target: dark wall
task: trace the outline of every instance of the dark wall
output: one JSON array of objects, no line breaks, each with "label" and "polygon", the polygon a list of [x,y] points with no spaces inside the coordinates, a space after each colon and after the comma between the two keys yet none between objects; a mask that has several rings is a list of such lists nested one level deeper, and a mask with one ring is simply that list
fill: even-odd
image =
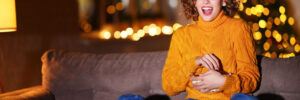
[{"label": "dark wall", "polygon": [[80,38],[80,33],[78,22],[78,11],[77,0],[16,0],[18,29],[18,32],[8,33],[0,33],[0,75],[4,89],[4,92],[7,92],[32,86],[41,84],[41,64],[40,58],[45,51],[49,49],[59,49],[71,51],[86,52],[102,54],[105,53],[130,52],[152,51],[167,50],[169,45],[170,36],[163,36],[152,38],[145,38],[138,42],[134,42],[125,40],[111,41],[103,41],[92,39]]}]

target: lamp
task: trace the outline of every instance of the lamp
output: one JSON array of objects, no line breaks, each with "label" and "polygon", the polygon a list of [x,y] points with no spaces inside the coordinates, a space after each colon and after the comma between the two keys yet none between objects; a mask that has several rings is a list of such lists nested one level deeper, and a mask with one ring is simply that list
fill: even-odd
[{"label": "lamp", "polygon": [[16,19],[16,15],[15,0],[0,0],[0,32],[13,32],[17,30]]}]

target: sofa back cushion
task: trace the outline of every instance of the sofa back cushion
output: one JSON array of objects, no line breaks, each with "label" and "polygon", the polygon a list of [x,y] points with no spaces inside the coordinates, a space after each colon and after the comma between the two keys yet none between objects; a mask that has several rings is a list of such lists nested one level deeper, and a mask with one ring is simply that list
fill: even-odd
[{"label": "sofa back cushion", "polygon": [[271,100],[272,98],[276,98],[276,100],[299,100],[300,96],[300,56],[296,56],[298,57],[288,58],[275,58],[275,59],[264,57],[261,60],[261,84],[259,89],[255,94],[255,95],[266,100]]},{"label": "sofa back cushion", "polygon": [[[150,52],[134,53],[110,54],[99,55],[95,54],[84,53],[70,52],[50,50],[46,52],[42,58],[43,65],[42,69],[43,79],[43,85],[50,90],[54,95],[59,94],[63,94],[67,93],[71,91],[80,91],[89,89],[93,89],[95,94],[94,98],[100,98],[105,96],[109,96],[110,100],[115,99],[122,94],[126,94],[130,93],[137,94],[141,95],[145,97],[152,94],[165,94],[161,87],[161,75],[167,54],[167,51]],[[184,97],[180,98],[183,99]]]}]

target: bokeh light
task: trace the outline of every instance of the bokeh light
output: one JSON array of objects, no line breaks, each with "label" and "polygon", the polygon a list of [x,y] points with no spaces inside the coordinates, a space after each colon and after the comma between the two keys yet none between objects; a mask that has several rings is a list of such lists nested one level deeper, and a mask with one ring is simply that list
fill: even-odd
[{"label": "bokeh light", "polygon": [[266,28],[267,24],[265,20],[260,20],[259,23],[259,27],[262,28]]},{"label": "bokeh light", "polygon": [[109,14],[113,14],[117,11],[116,10],[114,5],[109,5],[107,8],[107,13]]},{"label": "bokeh light", "polygon": [[289,17],[288,22],[290,25],[294,25],[294,18],[293,17]]},{"label": "bokeh light", "polygon": [[299,53],[300,51],[300,45],[298,44],[296,44],[294,48],[295,52]]},{"label": "bokeh light", "polygon": [[265,32],[265,36],[268,38],[270,38],[272,33],[270,30],[266,30]]},{"label": "bokeh light", "polygon": [[123,10],[124,8],[124,6],[122,2],[118,2],[116,5],[116,9],[119,11]]},{"label": "bokeh light", "polygon": [[259,32],[255,32],[253,35],[254,39],[257,40],[261,40],[262,36],[261,32],[257,31]]},{"label": "bokeh light", "polygon": [[296,41],[296,39],[293,35],[290,39],[290,43],[291,45],[295,45]]},{"label": "bokeh light", "polygon": [[285,22],[287,18],[288,17],[284,14],[283,13],[280,17],[280,21],[283,23],[285,23]]},{"label": "bokeh light", "polygon": [[276,17],[274,20],[275,25],[278,25],[276,26],[280,25],[281,20],[279,19],[281,18]]},{"label": "bokeh light", "polygon": [[114,38],[116,39],[120,39],[121,37],[121,32],[120,31],[116,31],[114,34]]},{"label": "bokeh light", "polygon": [[285,12],[285,7],[284,6],[280,6],[279,8],[279,12],[282,14],[286,13]]},{"label": "bokeh light", "polygon": [[264,50],[267,51],[270,49],[271,45],[270,43],[266,42],[265,42],[263,46]]},{"label": "bokeh light", "polygon": [[177,30],[178,28],[182,27],[182,25],[178,23],[175,23],[173,26],[173,30]]},{"label": "bokeh light", "polygon": [[172,34],[173,32],[173,30],[171,26],[163,26],[162,30],[163,34],[168,35]]},{"label": "bokeh light", "polygon": [[270,15],[269,14],[269,9],[268,8],[264,8],[264,10],[263,14],[266,16]]}]

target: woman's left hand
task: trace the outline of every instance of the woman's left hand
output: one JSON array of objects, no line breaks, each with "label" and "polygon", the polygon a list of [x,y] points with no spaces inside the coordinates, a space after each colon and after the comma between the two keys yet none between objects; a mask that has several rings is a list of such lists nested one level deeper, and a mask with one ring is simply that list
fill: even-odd
[{"label": "woman's left hand", "polygon": [[226,81],[226,77],[221,74],[221,73],[214,70],[209,70],[209,71],[196,77],[193,77],[190,79],[192,82],[193,87],[203,93],[209,92],[212,89],[217,89],[224,85],[225,81]]}]

